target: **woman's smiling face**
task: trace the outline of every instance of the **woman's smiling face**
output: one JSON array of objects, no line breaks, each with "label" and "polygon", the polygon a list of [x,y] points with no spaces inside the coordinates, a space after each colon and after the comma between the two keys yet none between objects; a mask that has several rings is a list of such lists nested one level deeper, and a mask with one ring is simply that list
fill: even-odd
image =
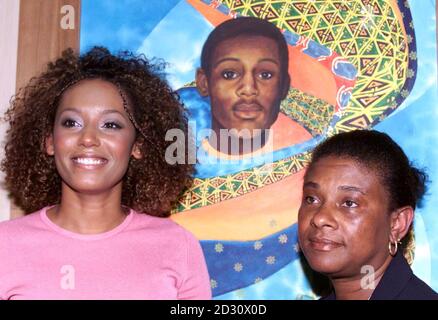
[{"label": "woman's smiling face", "polygon": [[303,198],[298,217],[299,235],[300,245],[311,267],[316,271],[332,277],[352,277],[361,276],[361,268],[367,264],[376,268],[382,265],[388,255],[388,242],[390,238],[391,218],[389,212],[389,195],[375,170],[367,168],[353,159],[329,156],[320,159],[309,168],[304,180]]},{"label": "woman's smiling face", "polygon": [[49,155],[54,155],[56,166],[64,184],[77,192],[96,194],[110,190],[117,186],[121,188],[122,179],[127,170],[131,154],[137,158],[142,157],[135,143],[136,131],[123,107],[123,100],[117,87],[112,83],[99,79],[83,80],[66,90],[61,99],[56,114],[52,135],[46,139],[46,150]]}]

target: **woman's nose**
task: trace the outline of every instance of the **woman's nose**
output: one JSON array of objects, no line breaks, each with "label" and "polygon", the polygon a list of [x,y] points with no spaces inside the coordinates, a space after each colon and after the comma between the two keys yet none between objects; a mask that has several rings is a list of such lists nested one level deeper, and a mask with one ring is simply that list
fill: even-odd
[{"label": "woman's nose", "polygon": [[79,144],[85,147],[88,147],[99,146],[100,144],[99,134],[95,128],[85,127],[82,131],[79,140]]},{"label": "woman's nose", "polygon": [[312,217],[311,222],[312,225],[318,228],[328,227],[336,229],[337,227],[337,223],[335,218],[333,209],[329,208],[327,204],[322,204],[317,210]]}]

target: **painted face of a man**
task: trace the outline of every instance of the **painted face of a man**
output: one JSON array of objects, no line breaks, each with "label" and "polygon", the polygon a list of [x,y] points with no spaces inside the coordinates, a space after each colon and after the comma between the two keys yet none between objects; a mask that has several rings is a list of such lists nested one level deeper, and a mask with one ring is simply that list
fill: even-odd
[{"label": "painted face of a man", "polygon": [[202,70],[198,70],[197,79],[197,87],[203,95],[208,95],[211,101],[212,123],[212,128],[243,130],[266,129],[270,128],[277,118],[281,101],[284,97],[284,86],[289,86],[289,82],[285,83],[282,78],[282,72],[288,72],[281,69],[281,64],[278,46],[274,40],[263,36],[241,36],[220,42],[215,49],[211,59],[210,71],[208,75]]}]

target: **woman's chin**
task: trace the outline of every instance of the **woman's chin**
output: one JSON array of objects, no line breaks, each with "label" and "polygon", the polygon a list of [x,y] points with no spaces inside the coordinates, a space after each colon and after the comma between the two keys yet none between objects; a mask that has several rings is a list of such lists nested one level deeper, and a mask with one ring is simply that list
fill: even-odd
[{"label": "woman's chin", "polygon": [[324,275],[328,276],[338,274],[342,272],[343,268],[341,263],[335,259],[323,259],[318,257],[314,257],[309,259],[307,259],[310,266],[313,270]]},{"label": "woman's chin", "polygon": [[96,181],[92,181],[94,182],[85,182],[73,184],[68,185],[71,190],[78,194],[89,195],[97,195],[107,193],[112,191],[116,186],[112,184],[104,183],[96,183]]}]

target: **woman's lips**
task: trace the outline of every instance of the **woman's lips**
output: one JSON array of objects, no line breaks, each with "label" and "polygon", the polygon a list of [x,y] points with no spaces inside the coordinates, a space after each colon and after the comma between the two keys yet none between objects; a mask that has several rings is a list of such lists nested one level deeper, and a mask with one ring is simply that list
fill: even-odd
[{"label": "woman's lips", "polygon": [[73,157],[72,160],[75,165],[86,169],[95,169],[99,167],[104,166],[108,161],[107,159],[100,157],[80,156],[76,157]]},{"label": "woman's lips", "polygon": [[343,244],[326,238],[312,237],[310,238],[309,239],[309,243],[311,247],[315,250],[320,251],[325,251],[325,252],[333,250],[342,246],[343,246]]}]

